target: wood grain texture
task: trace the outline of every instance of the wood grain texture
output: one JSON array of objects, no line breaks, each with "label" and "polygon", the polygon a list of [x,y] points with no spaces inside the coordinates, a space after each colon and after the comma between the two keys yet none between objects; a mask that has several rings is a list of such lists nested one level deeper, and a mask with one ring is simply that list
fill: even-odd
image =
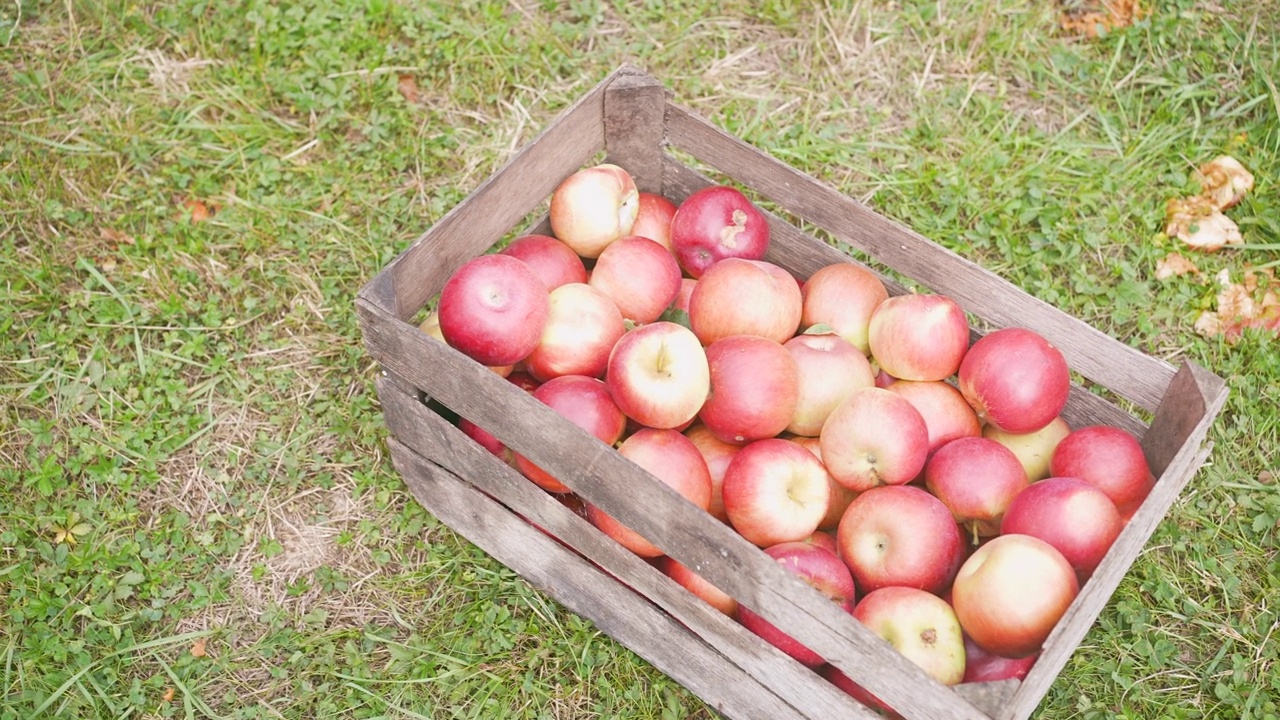
[{"label": "wood grain texture", "polygon": [[416,240],[360,291],[359,296],[382,307],[400,319],[408,319],[438,293],[449,276],[457,267],[491,247],[518,222],[549,196],[563,178],[580,168],[604,148],[603,121],[605,90],[621,69],[587,93],[559,116],[536,138],[518,152],[506,164]]},{"label": "wood grain texture", "polygon": [[664,148],[666,91],[657,79],[631,66],[625,66],[614,77],[605,90],[603,123],[606,161],[626,168],[641,192],[662,193]]},{"label": "wood grain texture", "polygon": [[1004,279],[879,214],[856,201],[725,132],[683,107],[668,103],[667,117],[668,143],[755,190],[806,222],[811,222],[882,263],[936,291],[952,296],[966,308],[997,326],[1034,326],[1063,351],[1073,369],[1153,412],[1174,374],[1171,365],[1146,355],[1046,303],[1030,296]]},{"label": "wood grain texture", "polygon": [[961,720],[982,720],[988,716],[927,675],[803,581],[788,572],[746,540],[615,451],[512,384],[361,298],[356,305],[362,317],[366,348],[375,359],[449,407],[463,412],[507,445],[555,475],[564,484],[683,563],[697,569],[708,580],[802,642],[911,719],[945,717]]},{"label": "wood grain texture", "polygon": [[629,586],[676,619],[752,677],[767,686],[800,714],[815,720],[837,716],[873,720],[879,717],[781,652],[691,594],[527,480],[521,474],[495,458],[452,425],[411,396],[406,396],[393,386],[379,382],[379,395],[386,421],[396,439],[426,459],[467,480],[476,487],[539,526],[615,577],[624,578]]},{"label": "wood grain texture", "polygon": [[392,438],[389,442],[393,463],[418,501],[436,517],[532,584],[640,655],[660,671],[681,683],[718,711],[734,719],[781,718],[788,720],[809,720],[688,631],[679,622],[556,541],[542,533],[456,476],[418,456]]},{"label": "wood grain texture", "polygon": [[1225,402],[1228,393],[1225,380],[1189,362],[1181,365],[1152,421],[1151,432],[1143,440],[1143,448],[1153,473],[1160,476],[1181,450],[1192,440],[1197,444],[1204,438],[1202,434],[1198,439],[1195,434],[1207,432],[1208,426],[1203,422],[1207,416],[1211,422]]},{"label": "wood grain texture", "polygon": [[1211,446],[1202,445],[1210,427],[1226,401],[1227,389],[1221,380],[1187,363],[1179,371],[1161,408],[1166,416],[1177,416],[1176,423],[1163,421],[1159,412],[1148,436],[1150,442],[1165,446],[1164,434],[1183,428],[1194,415],[1194,425],[1182,435],[1181,444],[1168,460],[1150,494],[1123,530],[1047,641],[1044,649],[1012,700],[997,717],[1003,720],[1023,720],[1030,716],[1083,639],[1102,610],[1109,602],[1116,589],[1184,488],[1210,454]]},{"label": "wood grain texture", "polygon": [[[786,269],[798,278],[806,279],[820,268],[838,262],[853,263],[874,273],[886,286],[891,296],[907,293],[905,288],[876,270],[850,256],[844,251],[828,244],[805,232],[773,213],[763,210],[770,226],[770,244],[765,259]],[[1068,404],[1061,415],[1072,428],[1093,424],[1107,424],[1122,428],[1142,439],[1147,427],[1142,421],[1103,398],[1073,383]],[[668,155],[666,159],[664,184],[669,196],[682,199],[696,190],[712,183],[710,179]],[[971,343],[983,335],[974,329],[971,333]],[[955,256],[954,262],[970,264],[968,260]],[[1037,329],[1030,323],[1026,327]],[[981,313],[974,313],[985,320]]]}]

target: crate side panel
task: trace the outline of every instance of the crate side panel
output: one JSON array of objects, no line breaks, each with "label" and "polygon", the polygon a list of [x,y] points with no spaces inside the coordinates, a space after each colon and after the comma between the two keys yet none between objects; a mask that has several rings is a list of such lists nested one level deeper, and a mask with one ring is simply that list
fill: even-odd
[{"label": "crate side panel", "polygon": [[646,74],[625,74],[617,77],[606,90],[604,100],[604,138],[606,161],[626,168],[641,192],[661,193],[663,189],[663,145],[665,133],[665,114],[666,92],[658,79]]},{"label": "crate side panel", "polygon": [[669,143],[765,195],[796,216],[820,226],[851,245],[938,292],[952,296],[970,310],[999,326],[1026,326],[1035,328],[1063,351],[1070,365],[1084,376],[1133,401],[1149,411],[1155,410],[1174,372],[1170,365],[1148,356],[1052,306],[1029,295],[997,275],[940,246],[820,182],[728,134],[685,108],[669,103],[667,117]]},{"label": "crate side panel", "polygon": [[412,397],[400,393],[393,387],[379,386],[379,394],[388,425],[396,439],[426,459],[459,476],[545,530],[633,588],[683,624],[807,716],[822,718],[837,716],[870,720],[876,717],[829,683],[822,682],[811,672],[678,585],[661,572],[608,537],[504,463],[497,460],[460,431]]},{"label": "crate side panel", "polygon": [[[765,211],[770,223],[771,243],[765,258],[805,280],[817,269],[836,262],[848,262],[864,267],[877,275],[887,286],[891,295],[903,294],[906,290],[900,285],[839,250],[819,240],[772,213]],[[1107,424],[1123,428],[1141,439],[1147,427],[1137,418],[1077,384],[1072,384],[1068,405],[1063,412],[1063,417],[1072,428],[1092,424]],[[709,179],[668,155],[666,167],[666,186],[679,190],[681,196],[712,183]],[[973,339],[982,336],[977,331],[973,331]]]},{"label": "crate side panel", "polygon": [[[704,568],[702,576],[823,656],[909,717],[927,718],[943,715],[961,720],[984,720],[986,716],[910,662],[800,579],[785,570],[756,547],[605,444],[511,384],[406,323],[368,321],[365,342],[371,354],[389,370],[423,389],[448,407],[470,411],[470,419],[549,472],[582,496],[686,565]],[[358,311],[367,316],[386,314],[373,305],[358,299]]]},{"label": "crate side panel", "polygon": [[586,618],[724,714],[733,718],[781,718],[807,720],[766,688],[693,635],[676,621],[548,536],[538,531],[462,480],[415,455],[410,449],[392,439],[390,443],[394,464],[419,502],[439,519],[570,610]]}]

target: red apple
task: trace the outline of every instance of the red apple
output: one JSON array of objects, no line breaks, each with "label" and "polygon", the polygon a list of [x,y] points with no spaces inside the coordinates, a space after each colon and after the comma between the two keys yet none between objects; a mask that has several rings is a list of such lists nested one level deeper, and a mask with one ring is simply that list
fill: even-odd
[{"label": "red apple", "polygon": [[[439,316],[437,311],[431,311],[424,320],[420,323],[419,327],[423,332],[436,339],[447,344],[439,325]],[[489,369],[504,378],[509,376],[513,370],[515,364],[508,364],[499,366],[489,366]]]},{"label": "red apple", "polygon": [[1051,458],[1051,475],[1077,477],[1100,489],[1110,497],[1122,515],[1131,515],[1146,497],[1155,482],[1140,444],[1132,434],[1120,428],[1102,425],[1094,425],[1076,429],[1059,442]]},{"label": "red apple", "polygon": [[874,386],[874,377],[870,364],[861,352],[841,336],[831,333],[804,333],[788,340],[783,344],[797,362],[799,389],[797,405],[787,431],[800,436],[817,437],[830,413],[856,389]]},{"label": "red apple", "polygon": [[535,378],[526,371],[520,370],[515,370],[507,376],[507,380],[512,383],[531,394],[542,384]]},{"label": "red apple", "polygon": [[1018,495],[1007,509],[1000,530],[1001,534],[1022,534],[1036,537],[1047,542],[1060,552],[1073,567],[1082,583],[1090,577],[1123,528],[1124,522],[1113,502],[1104,492],[1084,481],[1074,477],[1051,477],[1035,483]]},{"label": "red apple", "polygon": [[838,556],[838,547],[835,537],[831,533],[821,530],[817,530],[800,541],[820,546]]},{"label": "red apple", "polygon": [[795,334],[800,321],[801,307],[801,294],[794,279],[781,267],[764,261],[728,258],[712,265],[698,280],[690,299],[690,326],[705,346],[717,340],[734,335],[758,335],[782,344]]},{"label": "red apple", "polygon": [[680,290],[681,273],[673,255],[655,241],[640,236],[628,236],[615,241],[602,251],[593,268],[588,284],[613,300],[624,317],[637,323],[650,323],[656,320],[676,298]]},{"label": "red apple", "polygon": [[977,415],[958,390],[944,381],[918,381],[894,380],[886,388],[907,399],[920,413],[925,422],[928,435],[928,454],[932,454],[950,441],[963,437],[974,437],[981,434],[981,425]]},{"label": "red apple", "polygon": [[577,171],[562,181],[554,191],[551,199],[549,218],[553,234],[583,258],[597,258],[607,245],[631,232],[638,213],[638,192],[633,179],[623,168],[606,163]]},{"label": "red apple", "polygon": [[939,597],[923,590],[909,587],[892,586],[878,589],[864,595],[854,610],[854,617],[891,645],[934,679],[946,686],[961,683],[965,670],[964,637],[959,623],[951,606]]},{"label": "red apple", "polygon": [[722,185],[703,188],[691,194],[679,205],[671,223],[671,247],[683,270],[691,277],[698,278],[714,263],[726,258],[739,258],[757,260],[763,257],[769,245],[769,226],[763,213],[737,189]]},{"label": "red apple", "polygon": [[1021,658],[1037,653],[1078,593],[1079,587],[1075,571],[1063,555],[1045,541],[1027,535],[1009,534],[993,538],[977,549],[960,568],[953,582],[952,603],[962,627],[975,643],[989,652],[1006,658]]},{"label": "red apple", "polygon": [[501,255],[483,255],[464,263],[445,284],[438,305],[440,331],[449,345],[484,365],[497,366],[512,364],[521,360],[537,346],[549,314],[549,293],[542,281],[525,263],[513,257]]},{"label": "red apple", "polygon": [[766,438],[749,443],[733,457],[726,470],[722,486],[723,503],[731,525],[747,540],[762,547],[784,542],[801,540],[813,533],[827,513],[830,497],[827,475],[820,461],[809,451],[790,441],[777,438]]},{"label": "red apple", "polygon": [[975,540],[999,534],[1005,511],[1014,500],[1029,484],[1025,471],[1013,452],[995,441],[980,437],[962,437],[943,445],[928,461],[924,475],[927,488],[946,505],[957,522],[964,526]]},{"label": "red apple", "polygon": [[588,285],[580,283],[569,283],[558,287],[550,293],[550,312],[538,345],[524,360],[529,373],[543,381],[562,375],[581,375],[596,377],[603,375],[613,347],[625,332],[623,317],[612,300]]},{"label": "red apple", "polygon": [[803,305],[801,326],[807,328],[817,325],[825,325],[857,347],[864,355],[869,355],[868,330],[872,313],[888,296],[885,286],[875,274],[865,267],[849,262],[840,262],[822,267],[811,275],[803,287]]},{"label": "red apple", "polygon": [[[542,384],[533,392],[533,396],[579,427],[589,432],[607,445],[612,445],[620,438],[625,427],[626,418],[612,399],[605,384],[596,378],[566,374]],[[516,454],[517,469],[536,484],[550,492],[570,492],[569,488],[523,456]]]},{"label": "red apple", "polygon": [[636,220],[631,230],[631,234],[651,239],[669,251],[672,251],[671,236],[671,225],[677,206],[670,200],[658,194],[643,192],[639,192],[638,209]]},{"label": "red apple", "polygon": [[737,601],[729,595],[708,582],[704,578],[670,556],[663,556],[659,561],[659,569],[673,580],[722,613],[730,617],[735,617],[738,606]]},{"label": "red apple", "polygon": [[958,372],[958,387],[982,419],[1006,432],[1018,434],[1031,433],[1044,427],[1060,414],[1067,401],[1070,388],[1069,368],[1061,352],[1039,334],[1023,328],[1003,328],[978,339],[965,355]]},{"label": "red apple", "polygon": [[841,557],[851,570],[860,589],[865,593],[882,587],[895,586],[913,587],[937,594],[942,592],[951,581],[957,566],[956,560],[964,550],[964,541],[959,527],[944,504],[925,491],[913,486],[884,486],[863,492],[850,503],[836,531]]},{"label": "red apple", "polygon": [[1021,658],[1005,658],[988,652],[977,645],[970,637],[965,636],[964,646],[966,655],[965,672],[962,683],[991,682],[1010,679],[1024,679],[1039,656],[1038,653]]},{"label": "red apple", "polygon": [[776,436],[784,430],[792,418],[798,398],[798,370],[791,354],[779,343],[759,336],[741,335],[720,339],[706,348],[706,357],[709,364],[711,392],[699,413],[699,418],[716,437],[726,442],[742,445],[755,440]]},{"label": "red apple", "polygon": [[[848,571],[837,557],[830,551],[820,546],[803,542],[786,542],[766,548],[764,552],[779,562],[784,568],[798,576],[850,613],[854,611],[856,600],[854,582]],[[738,617],[743,626],[803,664],[815,668],[823,664],[823,658],[812,651],[745,606],[739,606]]]},{"label": "red apple", "polygon": [[878,305],[872,315],[868,329],[869,349],[883,370],[897,379],[921,381],[940,381],[956,373],[969,346],[969,326],[964,311],[956,301],[945,295],[909,294],[889,298]]},{"label": "red apple", "polygon": [[1035,482],[1049,477],[1051,473],[1050,464],[1054,451],[1061,440],[1071,432],[1071,428],[1061,417],[1057,417],[1041,429],[1024,434],[1008,433],[991,424],[984,426],[982,430],[982,436],[996,441],[1009,448],[1019,459],[1027,473],[1029,481]]},{"label": "red apple", "polygon": [[878,486],[904,484],[914,479],[924,467],[928,450],[927,426],[919,412],[905,397],[884,389],[872,387],[857,389],[832,411],[820,432],[821,454],[828,471],[836,481],[858,493]]},{"label": "red apple", "polygon": [[[696,506],[704,510],[708,508],[711,496],[711,481],[704,460],[693,444],[678,431],[666,429],[661,430],[645,428],[631,435],[618,448],[618,452],[649,472]],[[588,517],[599,529],[640,557],[657,557],[664,554],[662,550],[594,505],[587,504]]]},{"label": "red apple", "polygon": [[711,373],[706,352],[692,331],[676,323],[661,321],[640,327],[626,333],[615,345],[610,355],[606,377],[609,389],[618,405],[627,416],[644,426],[663,429],[680,427],[691,421],[703,407],[711,386]]},{"label": "red apple", "polygon": [[[827,473],[828,482],[831,492],[831,498],[827,514],[819,524],[819,529],[835,529],[848,506],[856,496],[855,492],[843,486],[833,478]],[[808,450],[821,460],[820,438],[801,436],[795,436],[790,439]]]},{"label": "red apple", "polygon": [[743,446],[725,442],[719,439],[703,424],[696,423],[684,431],[685,436],[690,439],[706,461],[711,478],[713,489],[712,498],[708,511],[722,522],[728,522],[728,516],[724,508],[722,489],[725,472],[732,459]]},{"label": "red apple", "polygon": [[549,291],[567,283],[586,283],[588,275],[583,261],[568,245],[553,237],[545,235],[532,234],[523,236],[514,240],[499,253],[512,256],[525,262],[544,283]]},{"label": "red apple", "polygon": [[670,306],[683,312],[687,315],[690,309],[690,302],[693,291],[696,287],[697,281],[691,278],[682,278],[680,291]]}]

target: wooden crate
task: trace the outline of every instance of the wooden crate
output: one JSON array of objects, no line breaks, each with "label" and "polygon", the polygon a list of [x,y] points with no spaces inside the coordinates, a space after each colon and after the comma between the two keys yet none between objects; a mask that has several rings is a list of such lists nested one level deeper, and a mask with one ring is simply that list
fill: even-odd
[{"label": "wooden crate", "polygon": [[[818,653],[911,719],[1022,720],[1033,712],[1179,493],[1207,456],[1206,433],[1228,394],[1222,379],[1187,362],[1179,367],[1154,359],[1023,293],[1015,286],[711,125],[669,99],[660,82],[636,68],[624,65],[585,95],[363,288],[357,302],[366,348],[384,369],[378,383],[394,464],[417,499],[440,520],[732,718],[805,719],[879,717],[811,672],[697,599],[646,562],[634,556],[466,437],[436,409],[443,407],[485,428],[595,504]],[[1101,422],[1137,433],[1158,482],[1054,631],[1026,680],[943,687],[747,541],[613,450],[510,383],[420,331],[410,320],[438,293],[453,270],[518,229],[562,179],[600,156],[631,171],[641,190],[662,193],[677,202],[711,181],[671,155],[680,150],[807,223],[934,292],[950,295],[989,328],[1017,325],[1037,330],[1063,351],[1073,370],[1094,387],[1130,403],[1149,424],[1095,393],[1075,385],[1063,416],[1074,426]],[[804,279],[827,263],[854,262],[850,255],[773,216],[769,259]]]}]

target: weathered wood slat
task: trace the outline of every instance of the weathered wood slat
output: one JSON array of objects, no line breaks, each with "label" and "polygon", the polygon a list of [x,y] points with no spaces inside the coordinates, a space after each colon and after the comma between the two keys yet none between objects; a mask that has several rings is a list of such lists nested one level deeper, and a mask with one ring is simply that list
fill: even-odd
[{"label": "weathered wood slat", "polygon": [[834,717],[875,719],[879,718],[829,683],[815,683],[813,673],[680,587],[662,573],[611,539],[493,456],[415,398],[399,392],[395,386],[379,382],[379,395],[387,425],[396,439],[422,457],[465,479],[508,507],[518,508],[525,518],[543,528],[615,577],[626,578],[629,586],[667,612],[752,677],[771,686],[773,691],[805,717],[817,720]]},{"label": "weathered wood slat", "polygon": [[813,589],[728,528],[604,444],[530,396],[464,356],[362,299],[357,301],[368,352],[388,369],[422,388],[430,388],[432,396],[450,408],[468,410],[471,419],[541,467],[558,469],[557,478],[588,501],[610,514],[809,647],[909,718],[949,717],[958,720],[986,720],[982,712],[936,681]]},{"label": "weathered wood slat", "polygon": [[565,176],[578,169],[604,148],[603,121],[605,91],[615,76],[635,71],[624,67],[595,87],[562,113],[536,138],[514,155],[506,164],[416,240],[360,291],[359,296],[382,307],[400,319],[408,319],[438,293],[449,276],[457,267],[489,248],[548,196]]},{"label": "weathered wood slat", "polygon": [[663,145],[665,130],[665,113],[666,91],[658,80],[633,68],[635,74],[618,74],[605,90],[603,119],[606,161],[626,168],[641,192],[661,193],[663,178]]},{"label": "weathered wood slat", "polygon": [[615,580],[610,579],[584,559],[536,529],[456,476],[416,455],[393,438],[389,442],[393,463],[418,501],[443,522],[572,611],[592,621],[601,630],[633,650],[659,670],[680,682],[717,710],[735,718],[784,718],[788,720],[808,719],[689,632],[676,621]]},{"label": "weathered wood slat", "polygon": [[[782,267],[802,279],[806,279],[820,268],[836,262],[849,262],[866,268],[877,275],[893,295],[903,294],[907,291],[899,284],[842,251],[817,239],[771,212],[763,211],[770,224],[770,245],[765,259]],[[1068,406],[1064,409],[1063,417],[1072,428],[1093,424],[1106,424],[1123,428],[1141,439],[1147,428],[1142,421],[1099,396],[1073,383]],[[666,159],[664,185],[668,197],[678,201],[694,191],[711,183],[710,179],[668,155]],[[1038,329],[1028,321],[1024,326],[1034,329]],[[962,258],[955,257],[956,262],[969,263]],[[981,337],[979,332],[973,331],[973,338]]]},{"label": "weathered wood slat", "polygon": [[1166,459],[1157,452],[1156,457],[1165,463],[1150,494],[1123,530],[1046,642],[1044,649],[1014,697],[998,717],[1004,720],[1022,720],[1032,713],[1083,639],[1181,492],[1207,458],[1211,448],[1202,445],[1212,422],[1225,403],[1228,391],[1222,381],[1186,363],[1175,377],[1153,423],[1149,437],[1162,446],[1179,441],[1165,434],[1181,434],[1178,450]]},{"label": "weathered wood slat", "polygon": [[1155,410],[1174,372],[1169,364],[1146,355],[1058,309],[1023,292],[1008,281],[875,212],[860,203],[725,132],[685,108],[669,103],[667,114],[668,143],[768,197],[795,216],[823,228],[836,237],[933,290],[955,297],[964,307],[999,327],[1031,324],[1063,350],[1072,368],[1151,412]]}]

